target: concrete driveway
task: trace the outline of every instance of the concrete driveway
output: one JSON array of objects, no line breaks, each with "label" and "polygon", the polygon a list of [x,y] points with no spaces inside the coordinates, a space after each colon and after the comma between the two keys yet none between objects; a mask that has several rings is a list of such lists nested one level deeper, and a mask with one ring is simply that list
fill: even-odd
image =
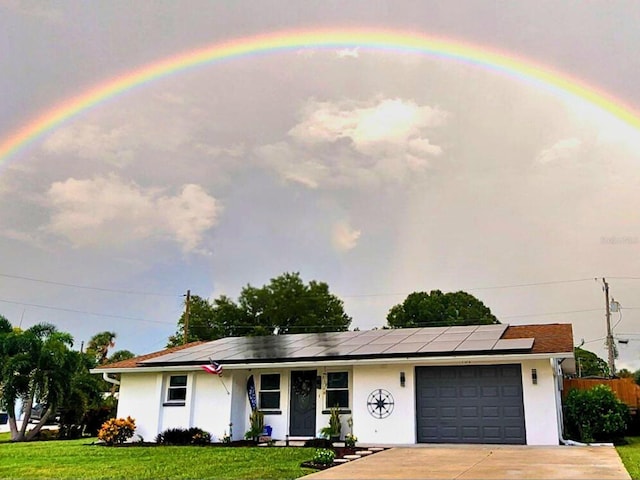
[{"label": "concrete driveway", "polygon": [[484,479],[631,479],[614,447],[571,447],[567,446],[549,447],[521,446],[422,446],[393,448],[355,461],[306,476],[303,479]]}]

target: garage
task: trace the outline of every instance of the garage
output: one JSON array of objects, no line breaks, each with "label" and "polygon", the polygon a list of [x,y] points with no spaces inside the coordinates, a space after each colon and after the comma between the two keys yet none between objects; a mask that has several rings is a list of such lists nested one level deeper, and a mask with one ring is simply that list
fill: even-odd
[{"label": "garage", "polygon": [[521,367],[518,363],[507,365],[451,366],[416,367],[416,393],[417,441],[421,443],[469,443],[500,444],[526,444]]}]

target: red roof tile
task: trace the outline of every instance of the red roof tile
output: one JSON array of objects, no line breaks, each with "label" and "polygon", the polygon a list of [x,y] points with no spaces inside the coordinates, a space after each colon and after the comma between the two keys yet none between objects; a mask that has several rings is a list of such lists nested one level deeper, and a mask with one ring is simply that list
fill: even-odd
[{"label": "red roof tile", "polygon": [[96,367],[96,369],[128,368],[134,368],[140,362],[178,351],[207,342],[201,341],[196,341],[187,344],[168,348],[163,350],[121,361]]},{"label": "red roof tile", "polygon": [[539,324],[537,325],[525,325],[509,326],[501,338],[506,339],[535,338],[531,353],[550,353],[573,352],[574,346],[572,328],[572,324]]}]

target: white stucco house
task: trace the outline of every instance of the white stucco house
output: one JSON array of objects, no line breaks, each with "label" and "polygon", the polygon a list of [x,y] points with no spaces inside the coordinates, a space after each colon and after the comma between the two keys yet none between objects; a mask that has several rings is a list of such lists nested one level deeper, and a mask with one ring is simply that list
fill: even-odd
[{"label": "white stucco house", "polygon": [[[92,372],[106,375],[120,373],[119,417],[130,416],[136,419],[137,431],[147,441],[153,440],[158,433],[173,427],[198,427],[210,432],[215,441],[231,430],[233,439],[242,439],[248,429],[252,403],[248,394],[248,382],[255,385],[255,406],[262,411],[275,439],[315,437],[327,425],[331,406],[340,408],[343,437],[352,428],[360,443],[395,444],[433,443],[475,443],[557,445],[562,434],[561,390],[563,373],[574,368],[572,327],[568,324],[554,324],[513,326],[495,325],[419,328],[252,337],[231,337],[209,342],[197,342],[97,368]],[[222,377],[204,370],[212,361],[222,366]]]}]

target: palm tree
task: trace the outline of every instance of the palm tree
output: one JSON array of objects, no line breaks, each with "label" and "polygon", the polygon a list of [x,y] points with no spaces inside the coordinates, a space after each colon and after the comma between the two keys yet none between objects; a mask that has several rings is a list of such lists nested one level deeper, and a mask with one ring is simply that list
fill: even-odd
[{"label": "palm tree", "polygon": [[116,332],[105,331],[96,334],[90,339],[87,345],[87,353],[95,356],[98,366],[107,363],[109,348],[113,348],[115,345]]},{"label": "palm tree", "polygon": [[[35,325],[27,330],[0,334],[0,388],[2,392],[1,404],[8,412],[12,441],[23,441],[33,439],[52,416],[71,390],[72,380],[76,370],[74,353],[70,349],[74,341],[70,334],[58,331],[56,326],[44,323]],[[37,425],[27,433],[26,430],[30,420],[33,406],[37,401],[47,407]],[[16,402],[22,399],[24,416],[21,428],[17,428]]]}]

